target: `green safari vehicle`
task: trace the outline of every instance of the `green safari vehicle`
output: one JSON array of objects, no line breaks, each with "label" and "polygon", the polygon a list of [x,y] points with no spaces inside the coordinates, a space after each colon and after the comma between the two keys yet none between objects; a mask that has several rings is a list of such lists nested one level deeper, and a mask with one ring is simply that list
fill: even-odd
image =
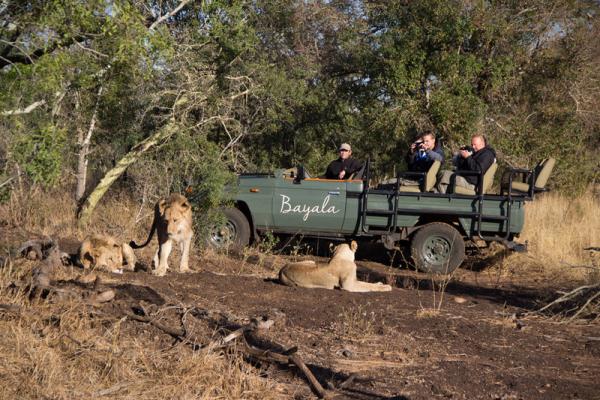
[{"label": "green safari vehicle", "polygon": [[[245,246],[267,232],[333,239],[368,239],[381,241],[387,249],[395,249],[401,241],[409,241],[411,256],[418,270],[436,273],[450,273],[460,266],[465,257],[465,240],[499,241],[514,250],[525,251],[525,246],[514,241],[523,228],[525,202],[533,198],[533,190],[519,194],[512,193],[512,182],[518,174],[525,174],[535,181],[534,171],[522,170],[508,170],[508,190],[502,194],[484,194],[483,185],[478,185],[478,191],[470,194],[440,194],[427,191],[423,186],[431,177],[431,173],[400,173],[395,182],[369,188],[370,164],[367,160],[362,170],[348,180],[335,180],[311,177],[302,167],[275,170],[271,173],[240,174],[234,196],[234,207],[224,209],[227,223],[213,230],[209,242],[214,248],[228,245]],[[401,178],[421,179],[420,187],[403,187]],[[479,174],[478,181],[482,181],[486,178]],[[456,171],[461,176],[468,172]]]}]

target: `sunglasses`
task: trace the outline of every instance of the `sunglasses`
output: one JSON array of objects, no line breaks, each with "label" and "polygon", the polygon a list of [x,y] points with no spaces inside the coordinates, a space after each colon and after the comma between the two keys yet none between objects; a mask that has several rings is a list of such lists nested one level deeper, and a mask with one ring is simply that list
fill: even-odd
[{"label": "sunglasses", "polygon": [[348,152],[348,150],[344,149],[340,149],[339,152]]}]

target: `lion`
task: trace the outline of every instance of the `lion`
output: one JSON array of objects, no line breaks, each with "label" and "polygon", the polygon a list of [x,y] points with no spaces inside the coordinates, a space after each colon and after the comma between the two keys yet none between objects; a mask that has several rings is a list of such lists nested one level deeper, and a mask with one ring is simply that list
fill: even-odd
[{"label": "lion", "polygon": [[81,244],[79,250],[79,260],[84,269],[96,268],[111,272],[120,273],[124,269],[133,271],[135,267],[136,258],[132,248],[126,243],[120,244],[111,236],[95,234],[87,237]]},{"label": "lion", "polygon": [[181,251],[180,272],[186,272],[190,271],[188,263],[189,261],[189,254],[193,235],[192,224],[192,213],[191,206],[187,198],[179,194],[172,194],[167,198],[161,199],[156,203],[153,223],[148,238],[145,243],[139,245],[132,241],[128,244],[133,248],[136,249],[145,247],[151,240],[156,230],[158,241],[158,247],[154,256],[153,261],[154,274],[158,276],[164,276],[169,268],[168,263],[168,258],[171,252],[173,241],[180,244]]},{"label": "lion", "polygon": [[386,284],[358,281],[356,274],[355,253],[358,246],[356,242],[352,241],[350,245],[344,243],[335,247],[333,255],[328,264],[324,265],[318,265],[313,261],[304,261],[286,264],[279,272],[279,279],[281,283],[290,286],[296,286],[308,288],[322,288],[333,289],[336,287],[352,292],[391,291],[392,287]]}]

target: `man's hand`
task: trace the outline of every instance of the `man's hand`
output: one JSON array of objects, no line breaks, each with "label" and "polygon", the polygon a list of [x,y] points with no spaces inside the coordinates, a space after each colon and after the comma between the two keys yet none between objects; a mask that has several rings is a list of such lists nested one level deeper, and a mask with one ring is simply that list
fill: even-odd
[{"label": "man's hand", "polygon": [[346,175],[345,170],[341,170],[338,176],[339,179],[341,179],[339,180],[344,179],[345,173]]},{"label": "man's hand", "polygon": [[413,142],[410,147],[411,154],[412,153],[414,153],[417,147],[416,143]]},{"label": "man's hand", "polygon": [[472,153],[466,150],[460,150],[460,153],[461,157],[466,159],[467,158],[472,155]]}]

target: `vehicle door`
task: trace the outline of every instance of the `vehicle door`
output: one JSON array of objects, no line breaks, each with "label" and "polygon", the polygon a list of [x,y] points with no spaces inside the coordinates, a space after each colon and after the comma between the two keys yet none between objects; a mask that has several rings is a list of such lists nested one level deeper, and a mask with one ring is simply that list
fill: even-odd
[{"label": "vehicle door", "polygon": [[339,232],[342,227],[345,214],[346,192],[346,181],[315,178],[308,178],[300,180],[286,177],[277,180],[273,196],[273,211],[274,230],[288,233],[309,232]]}]

